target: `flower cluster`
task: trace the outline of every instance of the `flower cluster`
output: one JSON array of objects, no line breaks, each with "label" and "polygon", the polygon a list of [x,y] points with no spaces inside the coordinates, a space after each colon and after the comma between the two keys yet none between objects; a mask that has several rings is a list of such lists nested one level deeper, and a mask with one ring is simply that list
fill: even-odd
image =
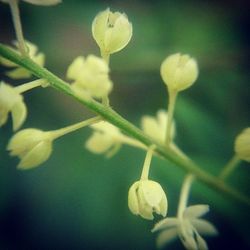
[{"label": "flower cluster", "polygon": [[[131,39],[133,31],[132,25],[125,13],[113,12],[108,8],[97,14],[92,23],[92,35],[100,50],[100,57],[95,55],[77,56],[67,68],[66,76],[72,83],[63,85],[68,92],[83,102],[96,107],[94,111],[104,117],[97,116],[56,130],[46,131],[35,128],[29,128],[18,131],[26,120],[27,114],[27,108],[24,101],[23,93],[36,87],[49,87],[51,83],[44,79],[37,79],[15,87],[5,82],[0,82],[0,127],[6,124],[10,115],[12,116],[14,134],[10,140],[7,149],[11,155],[19,158],[18,168],[24,170],[35,168],[48,160],[52,153],[54,140],[79,129],[88,126],[92,129],[92,133],[85,143],[86,149],[95,154],[103,154],[109,158],[119,151],[123,144],[142,149],[146,152],[140,178],[133,180],[132,184],[128,190],[128,207],[132,214],[136,215],[148,220],[153,220],[156,213],[164,218],[153,226],[152,232],[158,232],[157,244],[160,248],[179,237],[186,250],[208,250],[207,244],[202,236],[219,234],[213,224],[202,218],[209,210],[209,206],[204,204],[187,206],[187,201],[190,194],[190,188],[195,177],[189,173],[183,182],[176,217],[167,217],[168,207],[168,199],[163,186],[149,176],[153,156],[165,153],[171,157],[190,162],[186,155],[180,150],[174,142],[176,131],[174,116],[175,105],[179,93],[191,87],[197,79],[199,72],[196,60],[187,54],[176,53],[165,58],[162,63],[159,72],[168,94],[168,110],[159,109],[155,116],[145,115],[141,119],[141,130],[132,127],[134,138],[127,135],[125,130],[126,124],[122,127],[118,116],[113,116],[119,120],[109,119],[115,113],[110,105],[109,97],[114,85],[110,77],[109,59],[111,55],[125,48]],[[30,59],[39,66],[43,67],[45,63],[45,55],[39,51],[37,46],[28,41],[24,40],[19,19],[18,6],[19,1],[0,0],[1,1],[10,4],[17,38],[16,47],[12,49],[13,54],[17,54],[22,59]],[[250,162],[250,128],[246,128],[236,137],[234,147],[234,156],[222,170],[217,181],[223,186],[226,177],[233,172],[238,163],[242,160]],[[23,79],[33,76],[29,71],[4,58],[0,57],[0,63],[8,68],[6,75],[13,79]],[[60,0],[23,0],[29,3],[39,5],[55,5],[61,2]],[[109,116],[98,110],[110,112]],[[192,171],[192,165],[189,170]]]},{"label": "flower cluster", "polygon": [[68,68],[67,74],[67,78],[73,80],[72,87],[76,93],[82,96],[86,97],[90,97],[101,98],[109,95],[112,89],[113,85],[110,79],[108,74],[109,72],[109,68],[105,61],[101,58],[97,57],[93,55],[89,55],[86,59],[83,57],[77,57]]}]

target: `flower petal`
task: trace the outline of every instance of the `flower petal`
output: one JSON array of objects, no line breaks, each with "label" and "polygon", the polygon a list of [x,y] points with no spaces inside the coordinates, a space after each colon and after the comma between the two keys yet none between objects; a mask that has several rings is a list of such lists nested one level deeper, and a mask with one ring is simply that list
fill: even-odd
[{"label": "flower petal", "polygon": [[13,130],[15,131],[21,127],[27,116],[27,109],[25,103],[21,101],[21,102],[16,103],[12,108],[11,112],[13,121]]},{"label": "flower petal", "polygon": [[165,229],[168,229],[172,227],[177,227],[177,226],[179,223],[179,219],[178,219],[175,217],[169,217],[167,218],[162,220],[155,224],[154,228],[150,231],[153,232],[154,232]]},{"label": "flower petal", "polygon": [[68,68],[67,71],[66,75],[68,79],[72,79],[74,80],[78,79],[80,74],[81,74],[81,72],[84,68],[84,64],[85,60],[84,57],[80,56],[76,58],[75,58]]},{"label": "flower petal", "polygon": [[6,75],[11,78],[14,79],[21,79],[28,78],[32,75],[31,74],[30,72],[23,68],[15,68],[17,69],[10,70],[6,72]]},{"label": "flower petal", "polygon": [[9,114],[8,110],[5,109],[0,107],[0,127],[6,123],[8,118],[8,112]]},{"label": "flower petal", "polygon": [[31,129],[25,129],[18,132],[12,136],[8,144],[7,149],[7,150],[11,151],[10,155],[12,156],[16,156],[24,153],[27,148],[29,148],[28,149],[33,147],[40,141],[41,141],[44,136],[44,132],[43,132],[39,130],[30,128]]},{"label": "flower petal", "polygon": [[176,239],[178,235],[177,232],[177,228],[170,228],[172,229],[162,231],[157,238],[156,243],[158,248],[162,248],[163,247],[167,244]]},{"label": "flower petal", "polygon": [[195,227],[199,234],[204,235],[211,235],[211,236],[219,234],[218,233],[218,232],[215,226],[211,223],[206,220],[202,219],[192,219],[191,222],[194,227]]},{"label": "flower petal", "polygon": [[111,148],[114,143],[114,141],[111,136],[110,136],[106,134],[102,134],[99,132],[94,132],[89,138],[86,142],[85,145],[86,148],[93,153],[97,154],[101,154],[106,152]]},{"label": "flower petal", "polygon": [[139,182],[135,182],[130,188],[128,194],[128,206],[130,210],[133,214],[138,215],[139,213],[139,207],[138,196],[137,194]]},{"label": "flower petal", "polygon": [[209,210],[209,206],[207,205],[192,205],[194,206],[190,206],[186,208],[183,215],[185,219],[186,218],[191,219],[200,217],[207,213]]},{"label": "flower petal", "polygon": [[155,207],[158,206],[162,199],[164,194],[164,192],[160,184],[156,182],[148,180],[144,181],[141,181],[140,184],[140,190],[142,190],[143,196],[145,199],[146,203],[150,205],[151,207]]},{"label": "flower petal", "polygon": [[110,35],[109,32],[106,33],[106,37],[110,37],[107,40],[110,42],[107,42],[106,46],[111,49],[110,53],[114,53],[119,51],[123,49],[129,42],[132,36],[132,25],[128,20],[127,16],[124,14],[117,13],[119,14],[118,17],[115,22],[113,28],[110,28],[108,31],[110,30],[111,31]]},{"label": "flower petal", "polygon": [[206,242],[197,232],[196,237],[198,249],[199,250],[208,250],[208,247]]},{"label": "flower petal", "polygon": [[34,147],[34,148],[21,158],[21,160],[17,167],[19,169],[20,169],[24,170],[33,168],[41,164],[47,160],[50,156],[52,152],[52,143],[49,141],[43,141]]},{"label": "flower petal", "polygon": [[178,235],[179,233],[179,237],[181,240],[186,249],[191,250],[198,250],[198,247],[196,242],[194,238],[195,229],[193,227],[189,220],[183,219],[185,220],[181,220]]},{"label": "flower petal", "polygon": [[92,33],[93,37],[100,48],[105,50],[104,43],[105,32],[107,28],[108,18],[109,18],[110,10],[108,7],[105,11],[100,11],[102,12],[98,13],[94,20],[92,24]]}]

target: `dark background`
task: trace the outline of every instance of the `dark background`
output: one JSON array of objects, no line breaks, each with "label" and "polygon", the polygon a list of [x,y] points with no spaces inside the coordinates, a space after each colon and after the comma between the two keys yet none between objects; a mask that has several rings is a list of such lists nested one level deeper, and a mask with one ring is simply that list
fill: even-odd
[{"label": "dark background", "polygon": [[[140,117],[145,114],[154,115],[158,109],[166,107],[167,97],[159,72],[160,64],[167,55],[178,52],[188,53],[197,59],[200,71],[199,78],[192,88],[180,94],[176,108],[177,144],[193,159],[205,169],[217,175],[233,153],[234,138],[242,129],[249,126],[250,119],[249,82],[249,46],[250,42],[249,31],[250,22],[248,1],[115,1],[65,1],[56,7],[39,7],[21,2],[20,6],[24,32],[26,38],[39,46],[40,50],[46,54],[46,67],[64,79],[67,67],[77,55],[100,54],[91,34],[91,24],[94,17],[98,12],[108,7],[126,13],[133,24],[134,33],[131,41],[125,49],[111,57],[111,77],[114,83],[114,90],[110,97],[112,106],[127,119],[140,127]],[[150,233],[153,223],[132,215],[127,208],[127,192],[130,185],[139,178],[145,152],[125,146],[111,159],[91,154],[84,147],[84,142],[92,131],[87,128],[64,137],[54,143],[54,152],[50,159],[38,168],[28,171],[16,171],[17,159],[9,157],[5,147],[11,135],[11,121],[0,129],[0,249],[137,249],[155,249],[155,236]],[[209,204],[211,212],[205,217],[216,225],[220,233],[218,237],[206,239],[211,249],[249,249],[249,208],[212,191],[203,185],[198,183],[193,186],[190,204]],[[29,116],[23,128],[33,127],[50,130],[62,127],[92,116],[89,111],[69,98],[51,89],[36,89],[25,94],[25,100],[29,108]],[[155,158],[152,163],[150,178],[161,183],[167,193],[169,204],[169,216],[175,216],[182,181],[185,174],[174,165]],[[10,44],[15,38],[8,5],[0,3],[0,41]],[[249,164],[243,162],[228,181],[242,191],[249,194]],[[183,249],[181,242],[177,241],[166,249]],[[16,85],[25,81],[13,81],[1,74],[3,80]]]}]

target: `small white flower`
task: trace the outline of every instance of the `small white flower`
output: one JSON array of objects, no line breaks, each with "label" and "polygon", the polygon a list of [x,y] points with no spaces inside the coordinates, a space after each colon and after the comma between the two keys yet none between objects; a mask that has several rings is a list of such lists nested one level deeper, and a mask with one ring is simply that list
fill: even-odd
[{"label": "small white flower", "polygon": [[[30,3],[36,5],[48,6],[49,5],[55,5],[62,2],[60,1],[62,0],[22,0],[25,2]],[[12,0],[0,0],[1,1],[5,3],[8,3]]]},{"label": "small white flower", "polygon": [[50,132],[45,132],[38,129],[34,129],[25,129],[18,132],[12,137],[7,147],[8,150],[11,151],[10,154],[12,156],[17,156],[20,158],[20,162],[17,167],[20,169],[24,170],[36,167],[44,162],[48,159],[52,152],[52,143],[53,139]]},{"label": "small white flower", "polygon": [[[0,63],[5,66],[8,67],[15,67],[15,69],[10,70],[6,72],[6,75],[11,78],[15,79],[19,79],[28,78],[32,76],[32,75],[29,71],[10,61],[1,57],[0,58]],[[45,56],[44,54],[40,52],[38,54],[38,50],[37,46],[27,41],[25,41],[25,43],[28,49],[28,53],[31,59],[40,66],[42,66],[43,68],[45,61]],[[19,51],[15,51],[18,53],[19,53]]]},{"label": "small white flower", "polygon": [[[163,144],[166,136],[167,120],[167,112],[163,110],[159,110],[156,115],[156,117],[146,115],[142,117],[141,121],[141,125],[142,129],[145,133],[146,134],[154,139],[159,142]],[[171,137],[173,138],[175,134],[175,126],[173,123],[171,131]]]},{"label": "small white flower", "polygon": [[128,195],[128,205],[131,212],[136,215],[140,215],[142,217],[146,219],[151,220],[154,218],[153,213],[156,213],[161,215],[165,217],[167,212],[168,203],[167,200],[166,195],[160,184],[154,181],[148,180],[141,180],[136,182],[130,187]]},{"label": "small white flower", "polygon": [[92,33],[95,40],[100,48],[102,54],[111,54],[119,51],[123,49],[127,45],[130,40],[132,36],[132,24],[128,20],[127,16],[123,13],[117,12],[111,12],[109,8],[104,11],[100,12],[95,18],[92,24]]},{"label": "small white flower", "polygon": [[184,209],[184,210],[179,217],[170,217],[162,220],[156,224],[152,231],[152,232],[161,231],[157,239],[157,244],[160,248],[178,237],[179,237],[182,242],[184,246],[187,250],[207,250],[208,247],[205,241],[200,235],[203,235],[213,236],[219,234],[215,226],[206,220],[199,218],[207,213],[209,209],[208,205],[193,205],[195,206],[190,206]]},{"label": "small white flower", "polygon": [[234,145],[235,152],[237,156],[239,159],[244,160],[250,162],[250,128],[246,128],[236,137],[235,142],[235,147]]},{"label": "small white flower", "polygon": [[26,118],[27,114],[27,109],[25,104],[23,100],[23,96],[13,87],[10,85],[6,84],[2,81],[0,84],[0,126],[4,125],[7,121],[9,113],[11,113],[13,122],[13,130],[15,131],[21,127]]},{"label": "small white flower", "polygon": [[182,55],[179,53],[172,55],[168,57],[162,62],[160,72],[161,72],[161,76],[164,82],[167,86],[170,92],[171,91],[181,91],[189,87],[194,83],[198,76],[198,69],[196,61],[188,55]]},{"label": "small white flower", "polygon": [[93,153],[97,154],[101,154],[104,153],[108,156],[111,156],[119,150],[122,144],[122,141],[123,135],[118,128],[108,122],[102,121],[97,124],[91,125],[91,128],[93,128],[94,132],[86,142],[85,145],[87,149]]},{"label": "small white flower", "polygon": [[77,57],[68,68],[67,74],[67,78],[74,80],[72,84],[72,88],[79,94],[89,95],[93,97],[99,98],[107,96],[111,91],[113,86],[112,82],[109,78],[109,68],[106,62],[101,58],[97,57],[93,55],[89,55],[86,59],[83,57]]}]

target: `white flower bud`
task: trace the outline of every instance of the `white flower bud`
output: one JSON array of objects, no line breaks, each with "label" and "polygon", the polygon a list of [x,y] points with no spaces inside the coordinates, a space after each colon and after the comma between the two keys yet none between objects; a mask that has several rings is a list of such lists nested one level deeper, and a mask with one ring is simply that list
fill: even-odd
[{"label": "white flower bud", "polygon": [[77,57],[68,68],[67,75],[68,78],[74,80],[72,86],[75,91],[79,94],[85,94],[89,95],[93,97],[99,98],[107,96],[111,92],[113,85],[112,81],[109,78],[109,68],[106,62],[101,58],[97,57],[93,55],[89,55],[86,59],[83,57]]},{"label": "white flower bud", "polygon": [[188,55],[182,55],[179,53],[170,56],[165,59],[161,65],[161,69],[160,70],[162,79],[167,86],[169,90],[174,91],[181,91],[189,87],[194,83],[198,76],[198,69],[196,61]]},{"label": "white flower bud", "polygon": [[122,143],[123,142],[119,139],[122,138],[122,134],[118,128],[111,124],[107,122],[104,121],[90,126],[93,128],[94,132],[88,139],[85,144],[86,148],[93,153],[98,154],[100,154],[104,153],[107,155],[113,155],[120,147]]},{"label": "white flower bud", "polygon": [[36,167],[46,161],[49,157],[52,151],[52,140],[49,132],[44,132],[40,130],[36,129],[24,129],[15,134],[11,139],[9,143],[7,148],[10,152],[10,156],[17,156],[20,158],[20,162],[17,167],[24,170]]},{"label": "white flower bud", "polygon": [[[168,118],[167,112],[163,110],[159,110],[157,113],[156,117],[146,115],[142,117],[141,122],[142,130],[148,135],[159,142],[163,144],[166,136],[166,130],[167,126]],[[176,124],[172,123],[171,134],[171,139],[173,139],[175,135],[175,125]]]},{"label": "white flower bud", "polygon": [[142,217],[146,219],[151,220],[154,218],[153,213],[154,212],[161,215],[165,217],[167,213],[168,202],[167,201],[166,195],[160,184],[156,182],[149,180],[141,180],[136,182],[130,187],[128,195],[128,205],[131,212],[136,215],[140,215]]},{"label": "white flower bud", "polygon": [[11,113],[13,122],[13,130],[15,130],[19,129],[25,120],[27,115],[27,109],[25,103],[24,104],[22,95],[17,92],[15,88],[10,85],[6,84],[2,82],[0,85],[0,126],[4,125],[7,121],[9,113]]},{"label": "white flower bud", "polygon": [[128,20],[127,16],[123,13],[117,12],[111,12],[109,8],[104,11],[100,12],[95,18],[92,24],[92,33],[95,40],[100,48],[102,54],[111,54],[119,51],[123,49],[127,45],[130,40],[132,36],[132,24]]},{"label": "white flower bud", "polygon": [[244,160],[250,162],[250,128],[246,128],[236,137],[235,144],[235,151],[237,156],[242,160]]}]

